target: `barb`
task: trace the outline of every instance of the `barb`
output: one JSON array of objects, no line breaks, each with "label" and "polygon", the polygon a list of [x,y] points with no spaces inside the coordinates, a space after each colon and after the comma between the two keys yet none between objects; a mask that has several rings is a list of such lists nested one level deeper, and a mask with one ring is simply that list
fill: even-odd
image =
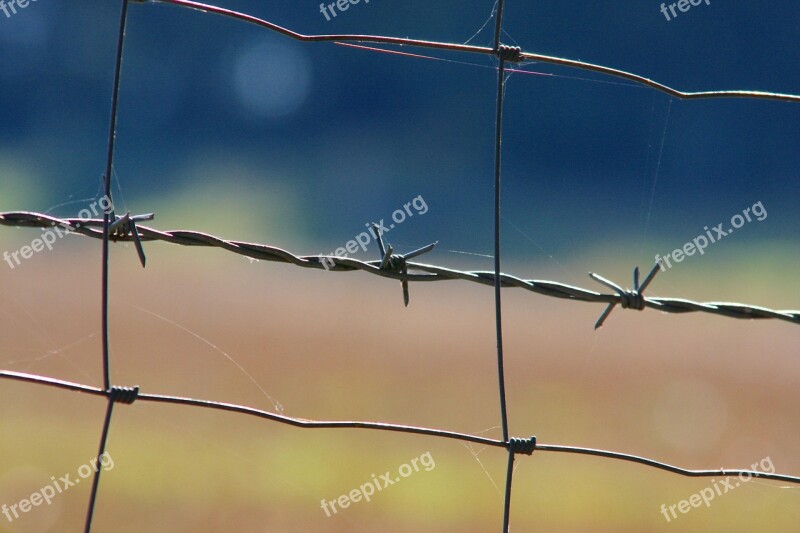
[{"label": "barb", "polygon": [[[488,55],[497,55],[497,48],[499,44],[499,37],[495,37],[495,48],[385,36],[346,34],[337,34],[305,35],[251,15],[220,7],[188,0],[130,0],[137,3],[163,3],[228,17],[259,26],[300,41],[311,42],[343,41],[380,43]],[[732,90],[687,92],[678,90],[640,75],[610,67],[574,60],[527,52],[520,52],[519,61],[536,61],[589,71],[624,79],[646,86],[680,99],[739,98],[765,99],[800,103],[800,95],[762,91]]]},{"label": "barb", "polygon": [[[244,256],[261,260],[286,263],[305,268],[325,269],[324,263],[328,264],[328,270],[340,272],[361,270],[368,273],[401,281],[405,278],[410,282],[428,282],[450,280],[461,280],[493,286],[495,282],[494,272],[480,271],[462,271],[440,266],[419,263],[407,262],[408,269],[421,272],[404,274],[380,268],[381,261],[361,261],[350,258],[317,255],[299,256],[285,250],[267,245],[227,240],[199,232],[181,230],[161,231],[139,224],[138,231],[142,242],[161,241],[184,246],[198,246],[218,248]],[[728,302],[697,302],[679,298],[643,297],[645,307],[668,313],[676,314],[698,312],[740,319],[776,319],[800,325],[800,310],[775,310],[753,305]],[[516,287],[549,297],[585,302],[622,305],[625,297],[618,294],[604,294],[554,281],[527,279],[501,273],[499,277],[501,287]],[[35,212],[0,212],[0,225],[45,228],[57,225],[68,227],[75,233],[94,238],[102,239],[102,220],[73,218],[61,219]],[[129,243],[135,239],[132,235],[126,235],[116,240]]]},{"label": "barb", "polygon": [[407,260],[411,259],[429,252],[433,250],[438,241],[403,255],[399,254],[393,254],[393,249],[391,245],[385,246],[383,241],[382,232],[378,224],[372,222],[371,226],[376,237],[378,243],[381,256],[380,269],[395,272],[399,272],[402,276],[401,280],[405,307],[408,307],[409,303],[408,275]]},{"label": "barb", "polygon": [[124,216],[120,217],[112,224],[109,227],[108,233],[110,238],[115,241],[126,236],[131,235],[134,241],[138,256],[143,268],[146,267],[146,259],[140,237],[137,229],[136,222],[141,221],[148,221],[154,219],[154,214],[150,214],[131,216],[128,211]]},{"label": "barb", "polygon": [[[513,438],[507,441],[452,431],[408,425],[361,421],[318,421],[288,416],[236,404],[183,397],[138,392],[138,388],[124,389],[129,396],[137,392],[136,401],[165,403],[212,409],[248,415],[304,429],[362,429],[423,435],[479,444],[511,450],[510,456],[521,454],[532,456],[533,452],[554,452],[587,455],[631,462],[688,477],[708,477],[741,475],[748,474],[755,478],[778,481],[800,485],[800,476],[739,469],[713,469],[691,470],[641,456],[606,450],[573,446],[538,443],[536,437],[523,438]],[[71,391],[106,397],[112,405],[112,399],[120,388],[105,390],[93,386],[42,376],[14,371],[0,370],[0,379],[38,384]]]},{"label": "barb", "polygon": [[[621,299],[620,303],[623,308],[632,308],[638,310],[644,310],[646,302],[642,293],[646,288],[650,284],[661,267],[660,262],[657,262],[641,286],[639,284],[639,269],[637,265],[634,270],[634,287],[633,291],[627,291],[616,284],[594,273],[588,273],[592,278],[617,292]],[[611,302],[595,324],[595,329],[599,329],[617,304],[617,302]]]}]

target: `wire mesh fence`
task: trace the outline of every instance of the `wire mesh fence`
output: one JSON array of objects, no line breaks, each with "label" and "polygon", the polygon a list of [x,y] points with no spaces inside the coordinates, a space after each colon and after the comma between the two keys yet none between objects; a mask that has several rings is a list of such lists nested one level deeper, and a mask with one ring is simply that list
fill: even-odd
[{"label": "wire mesh fence", "polygon": [[[598,329],[617,305],[625,309],[643,310],[647,308],[669,313],[705,313],[740,319],[772,319],[800,324],[800,310],[774,310],[754,305],[725,302],[695,302],[687,299],[644,296],[663,266],[658,261],[640,283],[638,266],[634,271],[633,289],[627,289],[595,273],[589,275],[613,293],[602,293],[554,281],[526,279],[501,272],[501,195],[503,123],[507,74],[524,71],[525,62],[540,62],[580,69],[627,80],[680,99],[754,98],[800,104],[800,96],[758,91],[681,91],[635,74],[594,64],[533,53],[502,43],[504,0],[498,0],[494,10],[494,45],[487,47],[375,35],[303,35],[260,18],[221,7],[184,0],[121,0],[103,191],[111,208],[103,210],[103,218],[60,218],[33,212],[0,212],[0,224],[7,226],[49,228],[102,240],[102,346],[103,382],[101,387],[9,370],[0,371],[0,378],[104,397],[107,403],[97,457],[107,454],[109,430],[116,405],[145,401],[206,408],[243,414],[303,429],[337,428],[397,432],[448,439],[506,449],[507,455],[502,531],[509,531],[512,520],[511,498],[516,457],[545,451],[587,455],[632,462],[688,477],[744,476],[800,484],[798,476],[744,469],[687,469],[649,458],[607,450],[542,443],[530,435],[514,437],[509,427],[503,347],[502,288],[519,288],[551,298],[607,305],[595,324]],[[494,165],[493,182],[494,244],[493,271],[463,271],[411,260],[434,248],[435,243],[406,254],[397,254],[376,225],[372,231],[380,247],[380,256],[372,262],[331,255],[297,255],[274,246],[229,240],[195,231],[162,231],[142,224],[154,215],[120,215],[112,208],[112,181],[123,56],[129,8],[137,4],[167,4],[254,25],[304,43],[331,42],[341,45],[365,47],[351,43],[400,46],[495,57],[497,64],[497,90],[495,102]],[[468,281],[493,287],[494,295],[501,439],[495,439],[471,434],[417,426],[376,422],[309,420],[235,404],[195,398],[179,397],[140,391],[138,386],[115,385],[111,380],[109,338],[109,257],[112,242],[134,242],[141,265],[146,266],[145,242],[159,241],[186,246],[212,247],[256,259],[290,264],[299,267],[343,272],[356,270],[401,282],[404,303],[408,307],[413,283],[450,280]],[[96,505],[102,496],[100,489],[101,469],[95,469],[84,529],[90,531]],[[414,54],[386,48],[378,49],[388,53]]]}]

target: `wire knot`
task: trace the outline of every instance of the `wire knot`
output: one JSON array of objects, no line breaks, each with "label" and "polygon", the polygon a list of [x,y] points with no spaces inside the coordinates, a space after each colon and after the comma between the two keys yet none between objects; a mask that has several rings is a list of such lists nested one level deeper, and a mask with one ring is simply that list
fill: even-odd
[{"label": "wire knot", "polygon": [[114,242],[132,235],[139,258],[143,268],[146,266],[146,259],[138,230],[136,224],[137,221],[153,220],[155,215],[151,213],[143,215],[133,216],[128,212],[122,217],[117,216],[115,221],[109,227],[109,236]]},{"label": "wire knot", "polygon": [[388,259],[385,266],[381,266],[382,269],[396,272],[401,273],[407,273],[407,268],[406,259],[404,255],[398,254],[391,254]]},{"label": "wire knot", "polygon": [[536,448],[537,440],[536,436],[531,437],[526,439],[514,438],[509,439],[508,446],[509,451],[514,454],[522,454],[531,455]]},{"label": "wire knot", "polygon": [[659,270],[661,265],[658,261],[640,286],[639,281],[639,267],[635,268],[633,273],[634,277],[634,290],[627,290],[608,280],[594,273],[589,273],[591,278],[616,291],[617,295],[618,301],[611,301],[596,323],[595,329],[601,327],[615,306],[619,303],[623,309],[633,309],[641,311],[645,309],[647,302],[643,294],[644,291],[652,281]]},{"label": "wire knot", "polygon": [[647,304],[644,297],[639,291],[624,291],[619,294],[620,298],[620,304],[623,309],[627,309],[629,308],[639,310],[643,310]]},{"label": "wire knot", "polygon": [[407,261],[408,260],[428,252],[434,249],[436,242],[403,255],[393,253],[393,247],[390,245],[384,245],[382,234],[379,224],[371,223],[372,229],[378,243],[381,255],[381,262],[378,268],[381,270],[400,273],[405,306],[407,307],[409,303],[409,299]]},{"label": "wire knot", "polygon": [[138,385],[133,387],[111,387],[108,392],[108,396],[111,401],[116,403],[131,404],[137,399],[139,393],[139,389]]},{"label": "wire knot", "polygon": [[497,57],[502,61],[518,63],[522,61],[522,51],[520,47],[514,47],[506,45],[500,45],[496,52]]}]

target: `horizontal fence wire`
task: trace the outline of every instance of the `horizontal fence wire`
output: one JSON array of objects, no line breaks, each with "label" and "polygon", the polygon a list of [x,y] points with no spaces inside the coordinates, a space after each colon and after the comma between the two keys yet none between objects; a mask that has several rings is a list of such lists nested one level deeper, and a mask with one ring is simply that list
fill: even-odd
[{"label": "horizontal fence wire", "polygon": [[465,433],[407,425],[360,421],[318,421],[287,416],[246,406],[229,403],[139,392],[139,388],[114,388],[110,391],[100,388],[58,379],[14,371],[0,371],[0,378],[43,385],[66,390],[111,398],[117,402],[130,404],[134,401],[140,401],[190,406],[244,414],[304,429],[364,429],[405,433],[444,438],[502,448],[509,448],[523,444],[529,445],[530,452],[539,451],[589,455],[637,463],[689,477],[733,476],[743,474],[750,474],[754,477],[800,485],[800,477],[760,471],[721,468],[717,469],[697,470],[687,469],[651,459],[634,455],[592,448],[548,444],[537,442],[536,437],[517,439],[515,443]]},{"label": "horizontal fence wire", "polygon": [[[495,48],[396,37],[346,34],[314,35],[304,35],[265,20],[243,13],[213,5],[187,0],[128,0],[135,3],[169,4],[215,14],[254,24],[291,38],[305,42],[344,42],[349,41],[408,46],[494,56],[498,55],[499,45],[499,24],[495,32]],[[526,52],[516,49],[516,53],[512,58],[515,62],[530,61],[553,64],[595,72],[629,80],[681,99],[730,98],[755,98],[800,103],[800,95],[760,91],[747,91],[737,90],[686,92],[675,89],[640,75],[617,69],[580,61]],[[496,9],[499,22],[502,18],[502,0]]]},{"label": "horizontal fence wire", "polygon": [[[365,261],[346,257],[323,255],[296,255],[283,249],[263,244],[224,239],[204,233],[184,230],[162,231],[135,223],[136,217],[131,217],[128,232],[118,232],[111,235],[111,239],[124,242],[160,241],[183,246],[213,247],[254,259],[290,264],[298,267],[327,270],[334,272],[360,271],[401,281],[424,282],[459,280],[494,286],[495,274],[490,271],[463,271],[445,267],[408,261],[401,255],[389,256],[402,259],[381,267],[383,260]],[[652,297],[643,295],[644,284],[637,290],[626,290],[596,274],[590,273],[591,277],[601,283],[616,286],[614,294],[602,293],[554,281],[526,279],[501,272],[499,277],[502,287],[516,287],[545,296],[582,302],[600,303],[634,309],[649,308],[668,313],[684,313],[699,312],[741,319],[775,319],[800,324],[800,310],[774,310],[754,305],[726,302],[697,302],[680,298]],[[102,219],[60,218],[33,212],[1,212],[0,225],[23,227],[56,228],[103,240]],[[399,262],[404,262],[407,269],[419,271],[402,273]],[[636,300],[640,297],[645,306],[637,306]],[[650,273],[661,271],[657,264]],[[131,231],[134,226],[138,237]]]},{"label": "horizontal fence wire", "polygon": [[[406,255],[394,254],[392,246],[384,246],[379,232],[376,236],[382,252],[379,261],[361,261],[344,257],[315,255],[299,256],[272,246],[228,240],[194,231],[160,231],[138,223],[152,219],[154,215],[119,216],[112,211],[105,211],[102,219],[57,218],[44,214],[24,211],[0,213],[0,224],[19,227],[60,228],[71,233],[102,239],[102,317],[104,386],[100,388],[33,374],[0,370],[0,379],[19,381],[105,397],[107,404],[98,457],[105,452],[114,405],[144,401],[175,404],[241,413],[304,429],[344,428],[399,432],[451,439],[503,448],[509,452],[504,499],[503,532],[509,529],[513,465],[516,454],[530,455],[535,451],[590,455],[636,463],[688,477],[743,476],[800,484],[800,477],[766,472],[732,469],[690,470],[640,456],[599,449],[538,443],[536,437],[511,438],[507,418],[502,341],[501,288],[517,287],[550,297],[603,304],[607,306],[595,325],[599,328],[616,305],[639,310],[650,308],[671,313],[701,312],[736,318],[768,318],[800,323],[800,311],[778,311],[750,305],[722,302],[701,303],[675,298],[644,297],[643,292],[661,269],[658,262],[640,285],[638,267],[634,271],[634,290],[627,290],[596,274],[589,274],[594,280],[613,290],[615,294],[605,294],[552,281],[525,279],[502,273],[500,269],[500,215],[502,123],[506,64],[534,61],[581,69],[625,79],[682,99],[721,98],[755,98],[800,103],[800,96],[762,91],[717,91],[683,92],[639,75],[604,66],[527,52],[501,43],[504,0],[497,0],[495,8],[494,44],[493,48],[384,36],[358,35],[303,35],[265,20],[221,7],[185,0],[121,0],[105,172],[103,176],[104,189],[110,204],[117,113],[128,4],[167,4],[222,16],[253,24],[303,42],[364,42],[415,47],[494,56],[498,61],[496,111],[494,190],[494,271],[462,271],[408,260],[432,249],[433,244]],[[134,242],[142,265],[146,260],[142,242],[160,241],[187,246],[215,247],[256,259],[286,263],[307,268],[321,268],[339,272],[357,270],[402,281],[406,306],[408,304],[408,282],[463,280],[494,286],[495,291],[495,315],[500,406],[503,438],[499,440],[445,430],[375,422],[306,420],[235,404],[139,392],[139,388],[111,385],[109,365],[108,310],[109,255],[111,241]],[[85,521],[85,531],[90,531],[97,498],[101,469],[96,469]]]}]

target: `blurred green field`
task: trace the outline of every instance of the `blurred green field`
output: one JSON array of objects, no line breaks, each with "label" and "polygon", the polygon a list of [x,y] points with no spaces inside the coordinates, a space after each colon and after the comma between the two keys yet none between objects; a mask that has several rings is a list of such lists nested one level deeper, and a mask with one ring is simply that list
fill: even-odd
[{"label": "blurred green field", "polygon": [[[400,283],[357,273],[329,273],[249,260],[217,251],[148,243],[148,269],[139,268],[132,245],[116,245],[112,251],[111,304],[111,370],[115,385],[139,385],[142,391],[238,403],[300,417],[311,419],[385,421],[500,437],[492,289],[462,282],[411,285],[411,307],[403,309]],[[108,448],[115,467],[103,473],[94,523],[96,531],[494,531],[501,529],[505,452],[433,438],[360,430],[302,430],[243,415],[141,402],[115,408]],[[800,414],[797,410],[800,328],[788,323],[616,310],[600,332],[591,328],[604,306],[560,301],[512,289],[504,290],[505,354],[510,428],[514,436],[536,435],[541,443],[594,447],[641,455],[688,468],[744,468],[768,456],[780,473],[800,475]],[[631,463],[539,451],[516,462],[512,508],[512,531],[792,531],[800,524],[800,488],[756,480],[668,523],[659,510],[712,485],[710,479],[687,479]],[[0,368],[40,374],[94,385],[100,384],[99,243],[72,237],[71,242],[0,275],[3,303],[0,324]],[[0,503],[15,504],[58,476],[74,472],[96,454],[105,405],[101,399],[24,383],[0,381]],[[749,249],[727,246],[658,276],[648,294],[702,300],[740,300],[777,309],[798,308],[794,269],[800,253],[780,242]],[[504,265],[509,273],[594,287],[585,272],[590,268],[629,287],[633,258],[590,249],[578,264]],[[90,487],[87,480],[11,523],[0,516],[0,531],[81,531]],[[320,505],[428,451],[436,464],[328,518]],[[3,230],[3,249],[32,238],[35,230]]]}]

